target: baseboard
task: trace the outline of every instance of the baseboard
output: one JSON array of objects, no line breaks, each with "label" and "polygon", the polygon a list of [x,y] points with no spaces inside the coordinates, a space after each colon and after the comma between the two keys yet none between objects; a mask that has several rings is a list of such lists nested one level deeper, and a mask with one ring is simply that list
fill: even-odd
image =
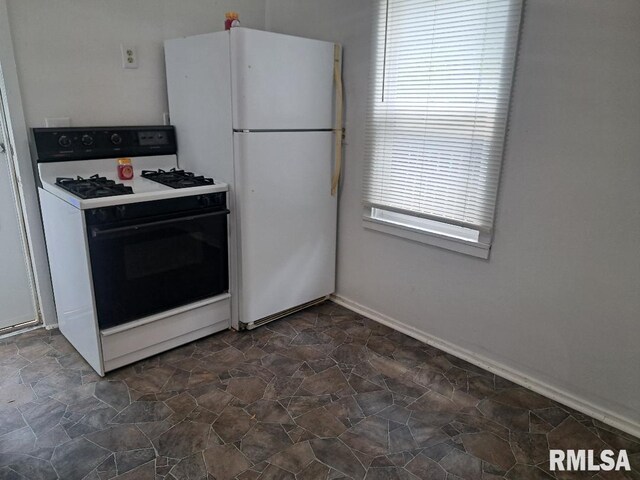
[{"label": "baseboard", "polygon": [[0,339],[8,338],[11,337],[34,330],[38,329],[43,328],[43,324],[38,324],[24,328],[20,328],[10,332],[0,335]]},{"label": "baseboard", "polygon": [[338,304],[407,335],[446,352],[522,386],[596,419],[615,428],[640,438],[640,425],[631,420],[592,403],[581,399],[568,392],[531,377],[513,368],[485,357],[446,341],[428,334],[415,328],[342,296],[335,294],[331,296],[331,300]]}]

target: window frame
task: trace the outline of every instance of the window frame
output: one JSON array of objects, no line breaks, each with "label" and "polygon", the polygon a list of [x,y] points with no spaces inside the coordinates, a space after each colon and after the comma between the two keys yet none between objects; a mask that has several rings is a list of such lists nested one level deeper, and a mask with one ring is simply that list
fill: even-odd
[{"label": "window frame", "polygon": [[452,225],[442,222],[434,222],[442,224],[440,228],[435,225],[429,229],[421,227],[419,223],[424,219],[420,217],[410,217],[416,221],[415,224],[395,222],[379,218],[375,214],[376,207],[364,206],[362,225],[366,229],[392,235],[424,244],[434,246],[483,259],[488,259],[492,243],[492,235],[478,230],[478,241],[467,240],[447,233]]},{"label": "window frame", "polygon": [[[493,222],[490,230],[468,225],[457,225],[461,222],[453,221],[449,223],[439,218],[430,219],[429,215],[398,213],[392,208],[372,204],[364,205],[363,209],[362,226],[369,230],[385,233],[417,242],[438,247],[483,259],[489,258],[495,230],[496,214],[503,166],[506,150],[514,87],[516,79],[515,74],[517,66],[518,53],[520,46],[524,9],[524,0],[521,0],[518,22],[516,26],[516,42],[514,48],[513,68],[511,76],[506,104],[507,109],[503,134],[502,138],[497,137],[501,143],[501,155],[497,178],[497,185],[493,207]],[[379,51],[374,47],[372,58],[371,89],[374,89],[376,67],[381,60]],[[378,0],[378,10],[374,22],[384,21],[387,13],[385,6],[389,0]],[[475,239],[452,232],[452,229],[461,228],[472,231],[476,235]],[[370,91],[368,101],[372,101]],[[402,216],[402,219],[394,218],[394,216]],[[377,29],[374,27],[374,40]],[[370,104],[369,109],[375,110]],[[425,221],[430,223],[425,227]],[[372,157],[367,160],[373,162]],[[373,114],[369,111],[367,115]]]}]

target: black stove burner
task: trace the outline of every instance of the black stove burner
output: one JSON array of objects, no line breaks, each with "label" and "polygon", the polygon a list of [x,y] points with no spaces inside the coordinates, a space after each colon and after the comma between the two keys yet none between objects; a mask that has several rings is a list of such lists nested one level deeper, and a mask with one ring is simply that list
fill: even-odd
[{"label": "black stove burner", "polygon": [[190,172],[186,172],[182,170],[177,170],[173,168],[169,171],[165,171],[159,168],[157,171],[149,170],[143,170],[141,174],[142,177],[162,184],[174,188],[184,188],[202,186],[213,185],[214,183],[213,179],[202,176],[197,176]]},{"label": "black stove burner", "polygon": [[131,194],[134,193],[132,188],[100,176],[96,174],[87,179],[83,178],[79,176],[75,179],[71,178],[60,177],[56,179],[56,185],[66,190],[83,199],[88,199],[111,196]]}]

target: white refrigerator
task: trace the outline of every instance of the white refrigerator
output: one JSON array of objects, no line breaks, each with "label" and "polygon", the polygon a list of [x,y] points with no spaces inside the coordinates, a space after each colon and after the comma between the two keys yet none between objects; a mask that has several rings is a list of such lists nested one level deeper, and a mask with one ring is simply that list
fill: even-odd
[{"label": "white refrigerator", "polygon": [[165,41],[165,58],[171,123],[176,127],[180,168],[207,175],[229,184],[230,230],[230,289],[232,297],[232,322],[235,329],[251,328],[324,298],[335,290],[337,198],[330,193],[334,163],[334,44],[326,42],[243,28]]}]

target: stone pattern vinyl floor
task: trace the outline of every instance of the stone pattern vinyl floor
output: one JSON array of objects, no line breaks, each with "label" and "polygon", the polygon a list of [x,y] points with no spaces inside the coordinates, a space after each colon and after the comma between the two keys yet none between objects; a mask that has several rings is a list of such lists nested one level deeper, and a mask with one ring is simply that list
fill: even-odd
[{"label": "stone pattern vinyl floor", "polygon": [[[98,378],[58,331],[37,330],[0,340],[0,479],[114,479],[123,480],[180,479],[372,479],[492,480],[640,478],[640,440],[330,302],[324,303],[247,333],[222,332]],[[565,473],[556,477],[548,471],[548,448],[628,449],[634,471],[603,474]]]}]

